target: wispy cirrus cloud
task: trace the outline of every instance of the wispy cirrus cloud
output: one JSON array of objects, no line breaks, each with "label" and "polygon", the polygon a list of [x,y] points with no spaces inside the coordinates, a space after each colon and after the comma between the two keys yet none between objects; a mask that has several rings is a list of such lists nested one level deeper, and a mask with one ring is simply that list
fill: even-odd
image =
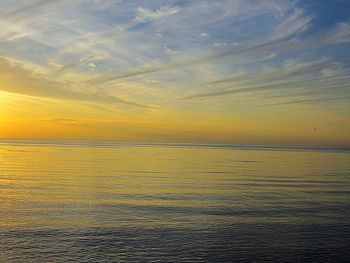
[{"label": "wispy cirrus cloud", "polygon": [[[37,121],[42,122],[43,131],[36,132],[44,135],[47,125],[67,137],[116,138],[120,135],[124,138],[181,139],[195,140],[202,133],[207,134],[201,140],[222,138],[223,142],[240,137],[247,141],[259,134],[262,143],[278,137],[294,143],[297,127],[304,127],[302,143],[313,138],[309,131],[317,126],[320,132],[317,141],[349,143],[350,117],[350,61],[346,55],[350,47],[350,20],[346,11],[350,6],[346,1],[330,1],[326,4],[316,0],[299,1],[259,0],[207,0],[193,1],[185,0],[163,1],[133,0],[51,0],[1,0],[0,5],[0,86],[2,106],[1,115],[9,119],[18,118],[17,124],[22,126],[22,115],[30,123]],[[14,128],[6,133],[12,136]],[[62,104],[68,109],[59,109]]]},{"label": "wispy cirrus cloud", "polygon": [[[349,20],[337,21],[325,28],[315,28],[321,16],[309,10],[299,1],[184,1],[161,2],[137,1],[67,1],[63,0],[47,1],[34,0],[28,1],[16,0],[14,6],[13,1],[5,0],[0,3],[1,23],[5,29],[0,35],[0,50],[3,57],[34,64],[46,72],[48,81],[60,83],[72,83],[64,88],[68,92],[91,95],[91,91],[98,91],[99,96],[108,96],[119,93],[123,87],[130,84],[128,100],[137,102],[142,92],[142,104],[161,104],[161,98],[168,97],[165,105],[169,105],[170,93],[176,106],[178,97],[186,98],[187,103],[196,103],[198,98],[213,98],[223,95],[267,91],[272,92],[286,86],[308,85],[313,81],[335,82],[341,81],[320,76],[321,72],[329,69],[330,63],[340,61],[344,69],[350,67],[343,57],[338,55],[333,47],[350,42]],[[297,57],[298,65],[294,65],[295,73],[286,73],[288,61]],[[277,68],[283,65],[283,69],[275,71],[280,77],[272,76],[266,68]],[[231,78],[239,71],[245,72],[241,79]],[[60,85],[51,85],[53,94]],[[306,71],[302,68],[306,65],[311,65]],[[299,80],[294,80],[299,73]],[[319,74],[316,80],[314,74]],[[321,56],[323,63],[319,63]]]},{"label": "wispy cirrus cloud", "polygon": [[[55,7],[58,3],[66,1],[67,0],[52,0],[48,1],[44,0],[39,0],[35,1],[18,1],[19,6],[15,5],[6,5],[6,0],[3,9],[5,11],[2,15],[2,20],[9,21],[19,23],[24,22],[22,23],[27,23],[35,19],[37,15],[43,15]],[[8,10],[12,7],[13,9]]]},{"label": "wispy cirrus cloud", "polygon": [[98,92],[83,92],[75,91],[64,83],[49,80],[45,75],[39,73],[25,68],[20,63],[2,58],[0,58],[0,90],[11,93],[27,95],[28,96],[51,98],[56,99],[73,100],[85,102],[101,102],[111,104],[122,104],[132,106],[148,108],[151,107],[138,103],[121,99],[117,97]]},{"label": "wispy cirrus cloud", "polygon": [[163,6],[158,9],[154,11],[150,9],[142,7],[137,8],[137,12],[133,21],[132,20],[132,24],[144,23],[145,22],[154,20],[167,16],[178,13],[179,11],[179,9],[175,7],[169,7]]},{"label": "wispy cirrus cloud", "polygon": [[339,64],[332,64],[325,60],[321,60],[310,63],[305,63],[289,62],[279,67],[267,68],[264,71],[257,74],[242,74],[239,76],[203,83],[200,87],[208,89],[206,91],[193,93],[182,97],[183,100],[203,99],[230,95],[234,101],[234,95],[251,95],[245,100],[256,100],[256,96],[262,101],[268,101],[260,105],[283,105],[300,103],[323,102],[327,102],[329,97],[331,103],[337,100],[342,101],[346,101],[350,96],[350,89],[349,85],[350,79],[350,68]]}]

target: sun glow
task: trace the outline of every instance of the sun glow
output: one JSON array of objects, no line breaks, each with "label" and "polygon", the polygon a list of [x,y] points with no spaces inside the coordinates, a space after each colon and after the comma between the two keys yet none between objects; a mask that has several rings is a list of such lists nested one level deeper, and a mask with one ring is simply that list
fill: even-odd
[{"label": "sun glow", "polygon": [[[313,28],[313,21],[323,19],[309,12],[301,2],[276,3],[267,1],[251,6],[239,1],[212,4],[214,13],[195,0],[183,6],[153,6],[148,3],[135,9],[122,1],[118,6],[110,0],[101,6],[94,0],[84,7],[81,1],[72,2],[61,1],[30,3],[20,2],[17,10],[10,11],[0,18],[0,24],[6,25],[0,36],[0,107],[1,126],[0,137],[116,140],[262,144],[325,145],[341,146],[350,145],[349,79],[350,65],[338,52],[340,46],[346,51],[349,42],[350,22],[339,18],[326,28],[318,31]],[[86,22],[82,23],[71,23],[76,20]]]}]

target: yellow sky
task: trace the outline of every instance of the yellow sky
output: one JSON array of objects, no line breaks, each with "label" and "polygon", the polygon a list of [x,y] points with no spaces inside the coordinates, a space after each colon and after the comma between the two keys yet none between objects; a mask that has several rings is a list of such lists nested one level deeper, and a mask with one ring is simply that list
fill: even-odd
[{"label": "yellow sky", "polygon": [[341,17],[332,19],[327,27],[320,26],[323,18],[316,16],[300,3],[292,1],[284,3],[269,1],[249,5],[244,1],[224,2],[220,3],[208,2],[209,9],[199,1],[193,1],[183,6],[158,5],[140,1],[135,6],[124,2],[106,1],[103,6],[94,1],[85,6],[81,1],[42,1],[36,2],[26,1],[17,5],[0,4],[4,13],[0,17],[0,77],[0,138],[109,140],[155,142],[177,142],[333,146],[350,146],[350,64],[343,54],[349,48],[350,22]]},{"label": "yellow sky", "polygon": [[147,109],[129,106],[125,109],[119,106],[101,103],[30,96],[5,92],[0,92],[1,109],[0,114],[0,137],[4,139],[9,138],[44,139],[72,139],[95,140],[139,141],[150,142],[181,142],[214,143],[258,144],[287,145],[340,146],[349,145],[348,131],[350,130],[349,119],[329,112],[324,112],[320,109],[311,107],[299,108],[297,112],[290,108],[278,112],[260,111],[241,113],[237,114],[221,112],[221,106],[214,106],[206,110],[200,109],[185,109],[177,107]]}]

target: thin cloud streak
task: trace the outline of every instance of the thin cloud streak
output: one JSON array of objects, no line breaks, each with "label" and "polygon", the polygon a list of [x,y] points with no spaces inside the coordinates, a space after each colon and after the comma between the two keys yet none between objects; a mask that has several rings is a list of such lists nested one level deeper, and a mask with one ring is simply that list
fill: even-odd
[{"label": "thin cloud streak", "polygon": [[[0,3],[1,11],[0,25],[5,25],[4,33],[0,34],[0,49],[3,57],[33,64],[39,68],[54,91],[49,91],[32,88],[31,93],[53,94],[57,97],[64,90],[67,97],[90,96],[105,102],[117,99],[119,104],[144,106],[151,105],[158,105],[175,108],[182,103],[189,107],[196,108],[201,102],[198,98],[207,98],[208,112],[215,105],[214,100],[225,99],[222,95],[237,94],[247,94],[252,95],[264,93],[283,92],[287,95],[291,91],[309,89],[316,95],[318,91],[317,85],[325,89],[341,85],[337,81],[343,82],[348,81],[344,72],[332,78],[320,75],[322,70],[334,70],[332,63],[338,60],[346,70],[350,63],[337,53],[335,49],[350,42],[350,24],[348,20],[341,19],[334,21],[324,28],[319,26],[323,18],[316,12],[311,12],[302,2],[294,1],[186,1],[181,4],[177,2],[123,1],[73,1],[59,0],[49,1],[39,0],[17,1],[19,7],[14,8],[11,1],[5,0]],[[274,70],[281,66],[284,70]]]},{"label": "thin cloud streak", "polygon": [[[148,74],[179,69],[205,63],[209,63],[223,58],[232,57],[249,53],[259,53],[269,51],[287,52],[302,50],[313,49],[326,46],[350,42],[350,24],[344,23],[340,24],[325,36],[319,36],[308,39],[302,40],[293,39],[293,37],[297,35],[306,28],[309,23],[310,23],[311,17],[305,17],[300,25],[295,31],[289,32],[287,34],[271,40],[266,41],[253,45],[240,48],[241,47],[236,47],[228,48],[226,51],[199,58],[176,63],[166,64],[156,67],[152,67],[148,69],[130,72],[116,76],[106,77],[94,80],[93,83],[97,85],[116,80],[123,80],[128,78],[140,76]],[[346,32],[339,31],[339,27],[344,29]]]},{"label": "thin cloud streak", "polygon": [[102,102],[112,104],[122,104],[139,107],[147,108],[151,108],[153,107],[138,103],[121,99],[117,97],[95,92],[90,94],[78,92],[68,89],[60,88],[68,84],[51,81],[42,76],[23,68],[21,65],[12,61],[10,62],[4,59],[0,59],[0,68],[1,72],[0,75],[3,80],[2,82],[0,78],[0,89],[3,91],[16,94],[20,94],[37,97],[41,97],[58,99],[71,100],[95,102]]},{"label": "thin cloud streak", "polygon": [[42,0],[36,2],[32,4],[26,5],[18,9],[2,14],[3,19],[18,23],[24,22],[26,23],[30,20],[35,19],[36,16],[41,14],[44,12],[48,11],[54,7],[54,5],[58,4],[60,2],[64,2],[68,0]]},{"label": "thin cloud streak", "polygon": [[279,39],[262,43],[257,45],[239,49],[240,48],[231,49],[227,50],[227,51],[200,58],[172,64],[164,65],[160,67],[156,67],[144,70],[137,71],[131,72],[121,75],[99,79],[96,80],[92,83],[97,84],[102,84],[110,81],[117,80],[121,80],[137,76],[165,71],[172,70],[204,63],[209,63],[213,61],[221,58],[230,56],[230,57],[243,54],[250,51],[257,50],[262,48],[267,47],[273,48],[274,44],[278,44],[280,42],[284,40],[283,38]]},{"label": "thin cloud streak", "polygon": [[320,98],[308,99],[304,99],[289,101],[274,103],[268,104],[264,104],[261,106],[279,106],[288,105],[299,104],[303,104],[308,103],[306,104],[313,103],[317,103],[321,102],[328,103],[334,101],[348,101],[350,98],[350,96],[337,96],[335,97]]},{"label": "thin cloud streak", "polygon": [[[294,65],[294,67],[288,66],[283,69],[276,69],[272,72],[268,72],[266,76],[262,75],[257,77],[251,75],[245,76],[247,78],[242,80],[228,79],[211,82],[211,86],[220,85],[224,84],[228,86],[212,91],[192,94],[182,97],[183,100],[189,100],[210,97],[214,97],[232,94],[244,94],[254,93],[256,94],[271,91],[282,91],[286,94],[292,91],[299,90],[308,91],[310,96],[313,95],[318,95],[319,92],[329,91],[336,93],[338,88],[342,88],[345,93],[347,90],[343,88],[349,87],[350,76],[349,78],[350,69],[346,69],[336,70],[336,72],[329,76],[323,76],[320,72],[331,69],[327,63],[321,62],[308,65]],[[235,88],[231,89],[233,84]]]}]

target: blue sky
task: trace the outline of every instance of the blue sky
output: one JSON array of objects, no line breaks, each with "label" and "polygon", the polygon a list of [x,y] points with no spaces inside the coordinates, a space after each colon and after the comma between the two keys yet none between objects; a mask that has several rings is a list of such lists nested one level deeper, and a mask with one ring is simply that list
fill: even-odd
[{"label": "blue sky", "polygon": [[181,1],[57,0],[53,1],[37,0],[1,0],[0,5],[0,67],[7,75],[15,67],[18,73],[34,84],[27,87],[0,87],[4,92],[31,96],[114,104],[123,111],[132,108],[158,109],[218,112],[237,114],[244,112],[264,111],[277,112],[281,106],[285,109],[298,105],[320,108],[325,112],[330,108],[344,118],[349,118],[350,89],[349,84],[350,62],[349,58],[350,26],[350,1],[344,1],[201,1]]}]

